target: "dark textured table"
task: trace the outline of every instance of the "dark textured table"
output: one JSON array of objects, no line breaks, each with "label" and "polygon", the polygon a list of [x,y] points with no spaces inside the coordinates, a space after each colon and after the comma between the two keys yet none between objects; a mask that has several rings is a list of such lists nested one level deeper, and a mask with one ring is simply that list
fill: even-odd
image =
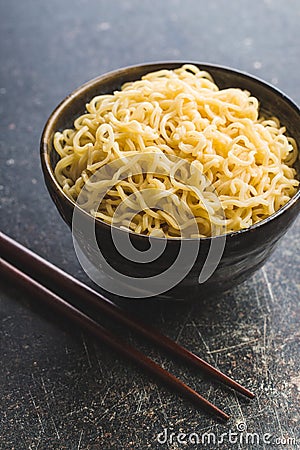
[{"label": "dark textured table", "polygon": [[[267,264],[245,283],[226,294],[213,299],[198,299],[192,304],[166,305],[158,301],[125,303],[128,307],[171,337],[203,357],[254,391],[257,399],[250,402],[217,384],[205,380],[202,374],[170,358],[142,340],[116,329],[166,368],[172,371],[231,415],[230,421],[223,425],[161,385],[157,385],[149,376],[104,346],[33,302],[23,291],[8,283],[1,284],[0,309],[0,387],[0,448],[5,449],[179,449],[183,448],[262,449],[297,449],[300,444],[299,402],[300,386],[299,363],[300,223],[299,219],[284,238]],[[219,63],[250,72],[276,85],[299,103],[300,43],[299,38],[300,4],[297,0],[233,1],[172,0],[76,1],[1,0],[1,63],[0,67],[1,155],[1,229],[11,236],[70,273],[89,284],[76,259],[69,230],[60,218],[45,189],[39,161],[39,140],[45,120],[58,102],[77,86],[98,75],[115,68],[145,61],[182,59]],[[245,441],[245,428],[252,435]],[[204,443],[195,444],[197,438]]]}]

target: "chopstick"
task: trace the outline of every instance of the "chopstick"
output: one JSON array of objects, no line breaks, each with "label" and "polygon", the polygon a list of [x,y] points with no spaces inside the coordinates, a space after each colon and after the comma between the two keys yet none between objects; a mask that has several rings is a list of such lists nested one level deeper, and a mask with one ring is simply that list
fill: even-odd
[{"label": "chopstick", "polygon": [[65,297],[84,300],[85,304],[92,306],[116,321],[139,333],[153,342],[199,367],[205,372],[239,392],[250,398],[254,398],[254,394],[191,352],[170,339],[151,326],[144,324],[138,319],[128,313],[111,301],[73,277],[7,236],[0,231],[0,247],[1,253],[0,266],[5,273],[7,277],[21,285],[64,315],[71,319],[122,354],[133,360],[158,378],[163,380],[171,387],[189,397],[212,413],[227,421],[229,416],[173,375],[168,372],[138,350],[126,344],[86,314],[64,299]]},{"label": "chopstick", "polygon": [[137,332],[156,344],[198,367],[206,373],[249,398],[252,399],[256,396],[247,389],[196,355],[161,333],[156,329],[144,323],[127,312],[114,303],[75,278],[65,272],[1,232],[0,233],[0,250],[4,258],[34,278],[51,287],[52,290],[57,288],[60,294],[65,293],[71,298],[79,298],[89,305],[104,313],[109,317]]},{"label": "chopstick", "polygon": [[227,414],[207,400],[194,390],[139,351],[119,339],[109,331],[100,325],[88,316],[60,297],[3,259],[0,257],[0,267],[8,279],[19,284],[37,298],[41,299],[66,317],[77,323],[86,330],[122,354],[126,356],[166,383],[166,384],[190,398],[195,402],[203,407],[208,411],[216,415],[224,420],[228,420],[229,416]]}]

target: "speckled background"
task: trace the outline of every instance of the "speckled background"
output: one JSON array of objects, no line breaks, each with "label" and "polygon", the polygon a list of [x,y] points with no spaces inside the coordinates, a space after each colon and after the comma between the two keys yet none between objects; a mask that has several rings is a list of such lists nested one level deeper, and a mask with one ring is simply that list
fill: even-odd
[{"label": "speckled background", "polygon": [[[231,420],[224,426],[154,381],[146,374],[107,348],[31,301],[25,293],[6,283],[1,284],[0,309],[0,387],[0,448],[4,450],[45,449],[187,449],[191,448],[254,449],[297,449],[300,444],[300,422],[299,411],[300,379],[299,370],[300,224],[299,219],[284,238],[268,263],[249,280],[229,293],[214,299],[201,299],[189,305],[135,302],[126,306],[173,338],[256,392],[256,400],[249,402],[217,384],[205,380],[200,372],[188,367],[121,329],[116,330],[231,415]],[[250,72],[276,85],[299,103],[300,43],[299,38],[300,4],[298,0],[230,1],[177,0],[151,1],[125,0],[75,0],[71,1],[1,0],[0,43],[1,47],[0,86],[1,229],[62,268],[90,284],[77,263],[69,230],[58,215],[44,186],[39,161],[39,140],[44,123],[52,110],[69,92],[84,82],[111,69],[146,61],[184,59],[218,63]],[[222,433],[237,432],[244,424],[249,432],[259,436],[254,443],[245,443],[242,433],[223,436],[223,443],[204,445],[178,443],[178,433],[214,433],[216,440],[221,440]],[[159,443],[158,434],[168,428],[168,443]]]}]

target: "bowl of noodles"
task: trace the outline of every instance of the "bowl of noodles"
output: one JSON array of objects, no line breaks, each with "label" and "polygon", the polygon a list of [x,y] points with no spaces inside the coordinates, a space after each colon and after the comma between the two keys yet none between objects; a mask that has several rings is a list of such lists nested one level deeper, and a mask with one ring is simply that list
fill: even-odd
[{"label": "bowl of noodles", "polygon": [[299,213],[300,205],[299,179],[300,113],[298,106],[284,94],[270,85],[250,75],[228,68],[204,63],[160,62],[133,66],[113,71],[88,82],[71,93],[54,111],[48,119],[41,138],[41,160],[45,181],[50,194],[62,217],[72,230],[75,249],[83,269],[104,290],[120,296],[135,298],[150,297],[193,299],[227,290],[242,282],[261,266],[273,252],[280,238],[284,235]]}]

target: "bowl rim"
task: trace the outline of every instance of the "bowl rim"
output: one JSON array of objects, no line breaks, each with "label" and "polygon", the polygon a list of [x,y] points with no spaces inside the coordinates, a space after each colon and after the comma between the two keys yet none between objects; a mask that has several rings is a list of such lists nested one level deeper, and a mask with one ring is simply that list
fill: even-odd
[{"label": "bowl rim", "polygon": [[[45,178],[50,182],[51,186],[69,205],[72,209],[78,208],[88,217],[105,228],[109,229],[113,227],[119,230],[140,238],[149,238],[149,236],[136,233],[130,230],[125,230],[106,223],[100,219],[93,216],[79,207],[74,200],[67,196],[58,182],[55,177],[50,160],[49,144],[51,140],[50,135],[54,132],[53,125],[63,110],[72,103],[72,101],[97,84],[113,78],[121,76],[129,71],[143,68],[151,70],[161,70],[170,66],[178,66],[186,64],[190,64],[198,66],[202,70],[215,69],[239,75],[242,78],[251,80],[262,86],[277,96],[279,96],[286,102],[298,113],[300,122],[300,108],[297,103],[282,91],[268,82],[245,71],[237,69],[224,65],[196,61],[174,60],[162,61],[158,60],[121,67],[102,74],[89,80],[76,88],[70,93],[57,105],[48,118],[43,129],[40,140],[40,155],[43,173]],[[297,192],[285,205],[266,218],[246,228],[236,231],[214,236],[204,237],[185,238],[184,241],[209,241],[213,239],[233,239],[244,234],[254,231],[266,225],[283,214],[300,200],[300,184]],[[166,238],[156,237],[151,238],[167,240],[169,242],[177,242],[183,239],[179,237]]]}]

